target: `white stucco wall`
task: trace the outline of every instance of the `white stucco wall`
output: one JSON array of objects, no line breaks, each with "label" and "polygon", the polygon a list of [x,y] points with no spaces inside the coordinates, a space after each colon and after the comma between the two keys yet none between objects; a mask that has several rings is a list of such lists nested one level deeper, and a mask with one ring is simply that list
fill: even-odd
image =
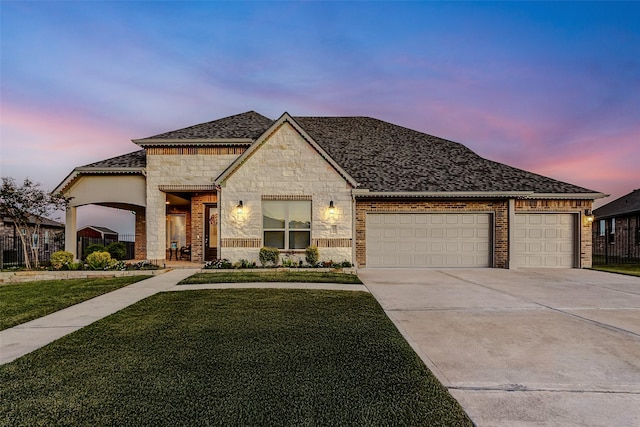
[{"label": "white stucco wall", "polygon": [[[352,239],[352,218],[350,186],[342,176],[288,123],[285,123],[275,132],[233,173],[228,177],[219,196],[221,232],[221,239],[232,238],[262,239],[262,196],[282,196],[287,195],[312,196],[312,214],[311,239],[325,238],[334,239]],[[222,246],[219,253],[221,257],[227,258],[233,262],[243,259],[258,262],[259,247],[226,247]],[[320,253],[320,260],[352,261],[352,247],[321,248]],[[335,201],[335,214],[330,216],[328,207],[331,200]],[[241,199],[244,207],[242,214],[238,214],[236,207]],[[332,232],[332,225],[336,226],[335,233]],[[300,256],[304,260],[303,252]]]},{"label": "white stucco wall", "polygon": [[166,194],[158,189],[160,185],[211,185],[216,177],[236,159],[239,155],[201,155],[163,155],[155,154],[147,156],[147,193],[146,208],[147,258],[155,260],[160,260],[166,257],[165,243],[166,239]]},{"label": "white stucco wall", "polygon": [[71,187],[65,190],[64,195],[72,198],[69,206],[76,207],[90,204],[111,203],[129,204],[139,206],[145,206],[146,202],[146,186],[145,177],[141,175],[121,175],[106,174],[102,175],[83,175],[78,178]]}]

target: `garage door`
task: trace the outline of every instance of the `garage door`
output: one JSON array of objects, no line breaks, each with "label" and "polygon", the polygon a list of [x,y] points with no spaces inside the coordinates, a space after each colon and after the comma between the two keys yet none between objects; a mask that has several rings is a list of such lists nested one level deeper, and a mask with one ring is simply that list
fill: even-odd
[{"label": "garage door", "polygon": [[514,232],[514,255],[513,262],[516,267],[543,267],[570,268],[575,266],[575,216],[571,214],[516,214]]},{"label": "garage door", "polygon": [[366,237],[367,267],[490,267],[490,214],[367,214]]}]

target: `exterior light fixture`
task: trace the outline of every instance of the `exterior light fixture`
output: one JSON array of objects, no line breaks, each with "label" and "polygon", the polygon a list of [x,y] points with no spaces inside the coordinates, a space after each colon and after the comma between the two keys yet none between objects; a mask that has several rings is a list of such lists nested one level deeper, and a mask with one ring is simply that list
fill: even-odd
[{"label": "exterior light fixture", "polygon": [[237,212],[238,214],[242,214],[243,212],[243,204],[242,200],[240,200],[238,205],[237,206]]},{"label": "exterior light fixture", "polygon": [[335,213],[335,209],[334,202],[332,201],[330,201],[329,208],[329,213],[330,215],[334,215]]},{"label": "exterior light fixture", "polygon": [[584,213],[586,222],[589,223],[590,223],[594,221],[594,217],[592,212],[591,209],[585,209]]}]

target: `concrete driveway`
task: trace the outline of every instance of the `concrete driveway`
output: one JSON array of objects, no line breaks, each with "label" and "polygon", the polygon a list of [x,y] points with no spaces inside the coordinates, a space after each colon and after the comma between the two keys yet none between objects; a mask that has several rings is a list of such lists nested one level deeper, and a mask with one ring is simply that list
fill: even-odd
[{"label": "concrete driveway", "polygon": [[640,426],[640,278],[586,270],[548,270],[451,269],[441,270],[365,269],[358,272],[360,277],[419,355],[460,403],[478,426]]}]

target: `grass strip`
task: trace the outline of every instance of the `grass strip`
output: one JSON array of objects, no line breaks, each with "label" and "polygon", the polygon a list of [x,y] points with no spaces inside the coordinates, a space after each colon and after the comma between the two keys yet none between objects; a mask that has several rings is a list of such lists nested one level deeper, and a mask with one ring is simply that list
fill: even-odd
[{"label": "grass strip", "polygon": [[0,331],[43,316],[128,285],[150,277],[148,276],[129,276],[127,277],[81,279],[53,280],[37,281],[4,285],[0,286]]},{"label": "grass strip", "polygon": [[228,289],[163,293],[144,300],[0,368],[0,419],[12,425],[93,426],[98,425],[173,426],[189,425],[236,426],[241,425],[320,426],[353,425],[472,426],[471,422],[459,405],[429,371],[400,334],[371,295],[361,292],[306,290]]},{"label": "grass strip", "polygon": [[592,266],[592,269],[595,270],[616,273],[629,275],[636,276],[640,276],[640,264],[614,264],[610,265],[602,265]]},{"label": "grass strip", "polygon": [[331,272],[308,272],[286,271],[240,271],[238,272],[209,272],[197,273],[181,281],[179,284],[198,284],[221,283],[273,282],[323,283],[354,284],[362,284],[357,275]]}]

